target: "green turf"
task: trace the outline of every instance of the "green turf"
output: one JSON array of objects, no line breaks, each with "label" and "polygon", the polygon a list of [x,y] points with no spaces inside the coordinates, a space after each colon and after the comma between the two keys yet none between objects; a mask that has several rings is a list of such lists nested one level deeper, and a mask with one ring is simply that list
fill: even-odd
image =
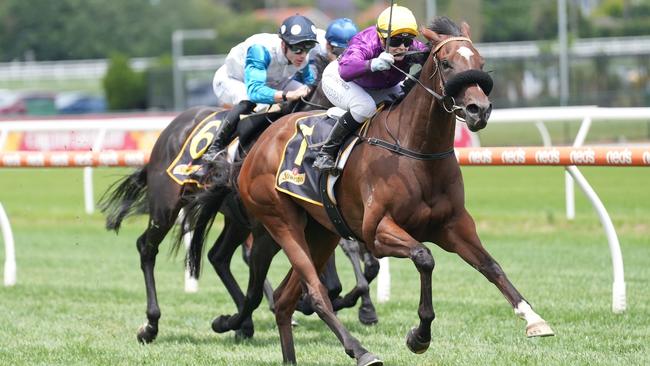
[{"label": "green turf", "polygon": [[[558,334],[554,338],[528,339],[524,336],[524,322],[518,319],[496,288],[457,257],[430,245],[436,259],[433,288],[436,317],[430,349],[423,355],[410,354],[403,342],[408,329],[417,324],[418,276],[409,260],[391,260],[392,286],[391,301],[377,306],[380,323],[372,328],[360,325],[353,310],[340,311],[339,316],[366,348],[379,355],[389,365],[650,365],[650,265],[650,196],[647,191],[650,169],[638,168],[594,168],[582,169],[608,209],[618,233],[624,257],[628,297],[628,311],[620,316],[611,313],[611,262],[604,231],[590,206],[577,189],[577,220],[567,221],[564,216],[564,174],[562,168],[464,167],[467,204],[476,221],[481,239],[515,284]],[[162,314],[159,337],[152,345],[140,346],[135,339],[136,328],[145,321],[145,293],[134,241],[145,225],[144,218],[128,219],[119,236],[103,231],[103,218],[98,214],[87,216],[83,211],[82,170],[55,170],[5,169],[0,171],[0,199],[10,217],[16,242],[19,284],[11,288],[0,287],[0,365],[280,365],[282,357],[272,314],[264,307],[255,313],[256,333],[252,340],[237,343],[232,334],[218,335],[209,330],[213,316],[234,311],[234,305],[210,268],[205,266],[198,294],[183,293],[182,258],[168,256],[169,242],[165,242],[158,258],[156,273]],[[294,334],[299,365],[354,365],[329,329],[316,317],[299,316]],[[96,195],[128,169],[96,169]],[[270,280],[277,285],[289,266],[280,254],[274,262]],[[353,278],[342,252],[337,254],[345,288],[350,288]],[[233,261],[238,280],[246,281],[246,270],[238,254]]]}]

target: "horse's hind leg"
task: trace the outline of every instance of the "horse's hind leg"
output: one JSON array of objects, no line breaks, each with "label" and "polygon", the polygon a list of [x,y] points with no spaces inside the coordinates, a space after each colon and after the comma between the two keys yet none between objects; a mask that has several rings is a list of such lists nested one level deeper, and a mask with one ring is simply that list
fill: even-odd
[{"label": "horse's hind leg", "polygon": [[[339,296],[342,290],[342,286],[336,268],[335,254],[333,253],[327,261],[323,269],[320,274],[321,281],[327,289],[328,295],[332,303],[334,310],[336,311],[345,307],[340,305],[342,298]],[[306,315],[311,315],[314,311],[306,296],[300,296],[296,309]]]},{"label": "horse's hind leg", "polygon": [[[363,324],[368,325],[376,324],[378,320],[374,306],[370,297],[369,286],[369,282],[365,273],[361,269],[360,263],[361,261],[360,250],[361,244],[353,240],[342,239],[339,244],[349,259],[352,265],[357,283],[355,288],[346,297],[356,291],[362,302],[358,312],[359,321]],[[366,271],[369,271],[368,266],[366,266]],[[356,297],[354,301],[356,304]]]},{"label": "horse's hind leg", "polygon": [[[241,311],[244,301],[244,296],[232,273],[230,268],[231,260],[235,251],[246,239],[251,231],[248,228],[225,216],[223,229],[215,243],[208,253],[208,258],[236,305],[238,310]],[[254,332],[252,320],[249,316],[242,324],[240,336],[244,338],[251,338]]]},{"label": "horse's hind leg", "polygon": [[[142,343],[150,343],[156,338],[158,331],[158,322],[161,315],[160,309],[158,304],[154,273],[155,262],[158,251],[159,245],[162,241],[174,223],[179,210],[177,206],[180,190],[175,191],[171,185],[167,190],[163,189],[156,198],[150,201],[150,214],[148,226],[144,233],[137,239],[137,249],[140,255],[140,261],[145,281],[147,301],[147,322],[138,329],[137,339]],[[150,195],[158,192],[150,186]],[[163,202],[166,198],[167,202]]]},{"label": "horse's hind leg", "polygon": [[293,206],[285,205],[279,208],[285,216],[274,215],[265,217],[266,227],[275,229],[272,233],[276,242],[281,243],[284,251],[292,265],[292,274],[280,289],[279,296],[276,296],[276,321],[280,334],[284,363],[296,363],[290,318],[300,293],[297,282],[300,282],[315,311],[335,334],[344,347],[346,354],[356,359],[359,366],[384,364],[375,356],[366,350],[356,338],[352,336],[335,315],[325,287],[320,281],[316,268],[321,268],[332,254],[338,241],[338,237],[317,224],[307,227],[310,241],[305,236],[305,232],[301,228],[289,225],[290,222],[297,223],[301,222],[300,215]]},{"label": "horse's hind leg", "polygon": [[483,247],[477,234],[474,222],[469,214],[465,212],[454,224],[446,226],[448,229],[444,232],[440,241],[440,246],[445,250],[456,253],[469,264],[480,272],[501,291],[504,296],[513,307],[516,314],[527,322],[526,333],[528,337],[547,336],[555,335],[550,327],[531,307],[510,281],[500,266]]}]

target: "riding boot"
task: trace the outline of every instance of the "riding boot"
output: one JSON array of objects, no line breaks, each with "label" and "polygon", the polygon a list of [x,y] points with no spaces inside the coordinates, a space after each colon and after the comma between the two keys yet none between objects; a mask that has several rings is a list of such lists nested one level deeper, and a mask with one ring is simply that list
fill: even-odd
[{"label": "riding boot", "polygon": [[256,106],[256,104],[248,100],[242,100],[227,113],[212,143],[208,148],[203,155],[203,160],[209,162],[214,162],[220,151],[222,151],[227,145],[236,129],[241,114],[250,114]]},{"label": "riding boot", "polygon": [[334,173],[336,169],[336,155],[341,145],[349,135],[353,133],[358,128],[359,123],[355,121],[350,112],[348,111],[338,119],[326,140],[321,147],[312,166],[322,172],[329,172]]}]

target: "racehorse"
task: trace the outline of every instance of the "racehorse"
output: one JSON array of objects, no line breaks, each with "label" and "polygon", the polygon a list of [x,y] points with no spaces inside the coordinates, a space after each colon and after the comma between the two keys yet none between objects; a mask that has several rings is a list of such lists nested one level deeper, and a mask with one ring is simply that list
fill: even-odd
[{"label": "racehorse", "polygon": [[[484,60],[471,42],[469,25],[463,22],[460,26],[445,17],[436,17],[429,28],[423,28],[421,33],[432,45],[416,85],[399,105],[385,108],[373,117],[361,137],[362,142],[353,149],[335,187],[339,208],[350,229],[375,257],[410,258],[420,275],[419,325],[409,331],[406,338],[407,347],[414,353],[423,353],[428,349],[431,338],[431,324],[435,316],[432,301],[432,274],[435,259],[423,242],[432,242],[449,252],[455,253],[481,273],[500,290],[517,315],[526,321],[526,333],[529,337],[554,335],[552,329],[532,308],[510,281],[500,266],[484,248],[477,234],[475,224],[465,207],[463,178],[453,148],[456,117],[463,119],[470,130],[474,132],[486,127],[492,108],[488,95],[492,88],[492,78],[483,70]],[[255,240],[252,247],[250,284],[259,288],[273,256],[281,248],[293,267],[275,292],[275,312],[284,363],[296,363],[296,358],[291,323],[291,316],[301,293],[305,292],[319,316],[337,336],[349,356],[355,358],[358,365],[379,365],[384,363],[354,338],[335,315],[326,290],[319,280],[318,273],[335,248],[339,237],[324,208],[275,190],[276,174],[284,147],[294,133],[297,120],[315,113],[304,112],[282,117],[263,133],[242,164],[235,187],[247,212],[255,219]],[[222,316],[216,320],[216,331],[235,330],[261,300],[260,296],[248,296],[240,313]]]},{"label": "racehorse", "polygon": [[[157,298],[154,273],[155,262],[159,245],[173,226],[182,207],[188,203],[188,197],[202,189],[193,184],[179,185],[167,175],[166,170],[178,154],[184,142],[197,125],[210,115],[222,111],[221,108],[195,107],[181,113],[162,131],[152,150],[149,163],[110,187],[99,202],[106,216],[106,229],[118,232],[124,218],[134,213],[149,213],[148,227],[137,240],[137,248],[145,281],[147,301],[147,322],[138,329],[137,338],[142,343],[152,342],[158,334],[158,325],[161,314]],[[208,253],[210,262],[236,304],[240,308],[245,297],[230,270],[231,258],[239,245],[245,242],[250,232],[246,218],[241,216],[236,202],[223,206],[224,218],[224,228]],[[324,277],[331,294],[338,302],[338,308],[352,307],[361,293],[362,305],[359,310],[359,320],[365,324],[372,324],[378,321],[369,295],[368,284],[377,273],[378,263],[374,257],[363,256],[366,264],[365,277],[359,265],[359,253],[354,247],[342,246],[351,260],[359,284],[351,291],[356,294],[351,302],[350,296],[338,297],[341,287],[333,261]],[[284,110],[254,115],[241,121],[240,144],[242,156],[254,142],[256,135],[272,121],[287,113],[295,111],[326,108],[331,106],[319,85],[308,98],[284,106]],[[188,256],[191,275],[198,278],[200,267],[202,245],[211,223],[217,213],[218,208],[211,211],[210,222],[200,227],[191,227],[195,232]],[[238,336],[249,337],[253,336],[253,325],[250,317],[244,321]],[[318,59],[319,76],[326,65],[323,59]],[[312,311],[307,304],[301,307],[306,314]],[[181,241],[175,241],[172,251],[177,251]]]}]

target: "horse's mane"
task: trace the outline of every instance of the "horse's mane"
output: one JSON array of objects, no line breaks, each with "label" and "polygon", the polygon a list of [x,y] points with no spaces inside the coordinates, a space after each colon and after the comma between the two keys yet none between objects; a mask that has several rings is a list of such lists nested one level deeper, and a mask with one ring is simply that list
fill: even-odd
[{"label": "horse's mane", "polygon": [[431,22],[428,29],[435,32],[439,34],[443,34],[451,36],[462,36],[462,32],[459,26],[452,20],[445,16],[436,16]]}]

